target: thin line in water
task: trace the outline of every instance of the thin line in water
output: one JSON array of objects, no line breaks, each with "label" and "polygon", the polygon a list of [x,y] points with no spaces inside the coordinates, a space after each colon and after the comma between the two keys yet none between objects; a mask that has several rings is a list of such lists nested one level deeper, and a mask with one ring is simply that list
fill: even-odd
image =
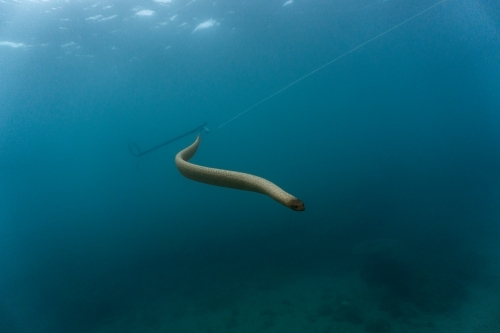
[{"label": "thin line in water", "polygon": [[245,110],[235,115],[235,116],[218,126],[216,129],[219,129],[261,104],[277,95],[308,77],[312,75],[344,57],[368,44],[374,41],[414,19],[435,7],[448,0],[442,0],[427,8],[385,31],[374,37],[360,44],[346,52],[322,65],[287,85],[265,98],[254,104]]}]

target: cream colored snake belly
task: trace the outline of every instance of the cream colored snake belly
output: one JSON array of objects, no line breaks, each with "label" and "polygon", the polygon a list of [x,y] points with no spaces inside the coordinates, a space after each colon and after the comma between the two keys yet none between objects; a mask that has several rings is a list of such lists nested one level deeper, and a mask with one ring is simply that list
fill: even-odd
[{"label": "cream colored snake belly", "polygon": [[178,153],[175,158],[175,162],[178,169],[183,176],[189,179],[200,182],[218,186],[256,192],[267,195],[282,204],[296,211],[304,211],[305,207],[303,202],[285,191],[273,183],[263,178],[245,173],[206,167],[193,164],[188,162],[195,154],[198,148],[200,141],[200,134],[194,143],[189,146]]}]

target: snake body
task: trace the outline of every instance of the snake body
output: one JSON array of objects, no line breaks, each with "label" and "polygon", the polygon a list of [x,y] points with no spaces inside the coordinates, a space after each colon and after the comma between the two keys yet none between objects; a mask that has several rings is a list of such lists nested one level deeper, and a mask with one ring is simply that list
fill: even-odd
[{"label": "snake body", "polygon": [[200,134],[194,143],[182,150],[176,155],[175,160],[176,165],[181,174],[185,177],[192,180],[212,185],[236,189],[256,192],[267,195],[278,202],[296,211],[301,211],[305,210],[304,203],[292,195],[286,192],[272,182],[260,177],[245,173],[207,167],[201,166],[188,162],[195,154],[198,148],[200,141]]}]

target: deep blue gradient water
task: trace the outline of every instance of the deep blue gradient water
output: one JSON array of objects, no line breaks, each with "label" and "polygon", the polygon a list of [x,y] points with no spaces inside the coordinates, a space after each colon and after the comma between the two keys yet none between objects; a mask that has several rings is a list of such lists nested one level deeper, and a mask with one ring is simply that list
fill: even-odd
[{"label": "deep blue gradient water", "polygon": [[[252,285],[266,283],[272,289],[303,278],[355,276],[368,288],[372,305],[387,317],[382,323],[366,321],[369,307],[335,308],[326,296],[309,318],[310,326],[329,320],[325,333],[337,322],[350,323],[361,332],[396,332],[395,325],[425,314],[431,324],[413,327],[411,332],[447,332],[436,323],[440,315],[454,316],[471,303],[478,288],[500,297],[500,64],[500,12],[495,0],[448,0],[312,74],[218,129],[221,124],[316,69],[430,7],[438,1],[381,0],[165,1],[30,1],[0,0],[0,332],[104,332],[106,327],[138,310],[157,304],[181,299],[206,306],[210,313],[233,306]],[[269,179],[305,202],[306,212],[296,213],[263,195],[204,185],[183,178],[175,168],[174,155],[195,140],[195,133],[137,159],[127,150],[130,141],[145,150],[204,123],[209,124],[193,163],[251,173]],[[163,316],[182,317],[175,313],[155,313],[139,322],[141,332],[182,332],[157,326]],[[279,313],[260,312],[266,320],[262,332],[291,332],[274,323]],[[236,311],[225,327],[226,332],[246,332]],[[500,328],[500,317],[493,315],[478,332],[493,332]],[[474,318],[466,316],[456,320],[462,328]],[[209,324],[202,332],[214,332]]]}]

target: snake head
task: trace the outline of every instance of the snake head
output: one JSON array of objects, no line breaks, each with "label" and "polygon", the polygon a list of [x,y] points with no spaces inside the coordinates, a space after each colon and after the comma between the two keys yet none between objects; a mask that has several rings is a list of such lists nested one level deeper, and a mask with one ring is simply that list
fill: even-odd
[{"label": "snake head", "polygon": [[300,200],[296,198],[292,200],[291,199],[287,206],[293,210],[296,211],[303,211],[305,210],[305,206],[303,202]]}]

